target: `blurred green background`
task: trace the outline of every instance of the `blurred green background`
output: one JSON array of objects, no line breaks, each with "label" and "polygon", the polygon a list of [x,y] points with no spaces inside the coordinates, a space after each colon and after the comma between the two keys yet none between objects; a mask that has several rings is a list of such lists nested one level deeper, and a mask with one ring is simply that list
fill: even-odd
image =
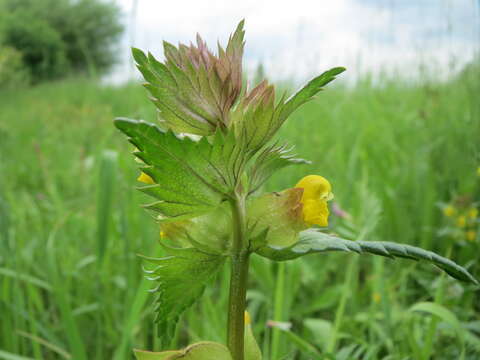
[{"label": "blurred green background", "polygon": [[[118,8],[99,1],[24,1],[0,0],[0,121],[0,359],[132,359],[131,347],[158,350],[149,289],[153,285],[142,277],[141,261],[135,254],[160,255],[157,224],[139,207],[145,197],[133,189],[139,171],[131,153],[133,149],[114,128],[111,121],[118,116],[154,121],[156,112],[139,83],[134,81],[117,85],[104,84],[100,77],[116,59],[115,44],[121,37],[122,24]],[[415,79],[405,79],[401,73],[357,76],[356,82],[337,81],[291,117],[279,136],[295,146],[300,156],[312,160],[312,164],[285,169],[269,181],[265,189],[271,191],[292,187],[304,174],[323,174],[333,185],[335,208],[331,217],[331,231],[351,239],[396,241],[420,246],[450,257],[480,277],[479,201],[480,197],[480,65],[478,57],[446,80],[418,73]],[[267,359],[315,359],[313,347],[322,354],[322,359],[480,359],[480,304],[478,288],[455,281],[434,268],[420,263],[346,254],[333,254],[312,257],[278,265],[253,257],[248,302],[255,333]],[[201,301],[183,316],[174,346],[182,346],[198,340],[225,341],[228,271],[227,267],[211,284]],[[278,84],[291,93],[293,81]],[[273,320],[285,323],[279,328]]]}]

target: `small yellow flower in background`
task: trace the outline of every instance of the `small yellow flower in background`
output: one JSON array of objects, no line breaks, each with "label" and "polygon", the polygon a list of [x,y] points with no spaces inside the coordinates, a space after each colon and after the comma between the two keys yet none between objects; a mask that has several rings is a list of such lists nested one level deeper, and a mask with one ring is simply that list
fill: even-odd
[{"label": "small yellow flower in background", "polygon": [[307,225],[311,225],[328,226],[328,220],[329,212],[327,204],[327,201],[333,199],[333,195],[331,185],[324,177],[316,175],[308,175],[300,180],[296,185],[295,188],[300,188],[304,189],[301,201],[303,205],[303,214],[304,220]]},{"label": "small yellow flower in background", "polygon": [[248,312],[246,310],[244,313],[245,333],[244,331],[245,337],[244,335],[245,341],[244,345],[245,355],[245,359],[255,360],[259,360],[263,359],[261,351],[255,338],[253,334],[251,323],[251,318]]},{"label": "small yellow flower in background", "polygon": [[465,227],[466,223],[466,217],[462,215],[458,217],[456,222],[457,226],[461,228]]},{"label": "small yellow flower in background", "polygon": [[473,230],[469,230],[467,231],[466,231],[465,235],[467,240],[470,241],[474,241],[476,238],[476,232]]},{"label": "small yellow flower in background", "polygon": [[456,208],[449,204],[443,208],[443,214],[448,217],[451,217],[455,215],[456,213]]},{"label": "small yellow flower in background", "polygon": [[381,295],[377,292],[374,292],[372,296],[372,298],[375,304],[376,302],[376,304],[380,303],[381,299]]},{"label": "small yellow flower in background", "polygon": [[478,167],[476,172],[479,177],[480,175],[480,166]]},{"label": "small yellow flower in background", "polygon": [[245,310],[244,315],[244,321],[245,325],[250,325],[251,323],[251,318],[247,310],[246,312]]},{"label": "small yellow flower in background", "polygon": [[468,212],[468,217],[471,219],[476,219],[478,215],[478,210],[475,208],[471,208]]},{"label": "small yellow flower in background", "polygon": [[148,184],[155,184],[154,180],[148,175],[145,173],[143,171],[137,179],[139,181]]}]

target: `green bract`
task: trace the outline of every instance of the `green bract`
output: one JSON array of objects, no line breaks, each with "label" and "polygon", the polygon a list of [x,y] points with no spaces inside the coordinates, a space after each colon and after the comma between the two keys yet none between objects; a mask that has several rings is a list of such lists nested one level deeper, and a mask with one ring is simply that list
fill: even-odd
[{"label": "green bract", "polygon": [[[147,270],[149,279],[157,283],[156,320],[163,345],[167,346],[175,333],[175,327],[181,313],[201,296],[208,280],[220,269],[226,260],[230,260],[231,273],[228,324],[227,328],[228,348],[216,343],[198,343],[183,350],[158,353],[136,351],[137,359],[207,359],[259,360],[261,355],[250,328],[245,331],[243,313],[245,309],[249,256],[254,253],[275,261],[289,260],[309,254],[331,251],[343,251],[429,261],[459,280],[478,283],[464,268],[431,252],[410,246],[383,242],[352,241],[334,237],[311,228],[310,223],[326,226],[328,215],[327,201],[332,197],[330,182],[314,174],[297,183],[299,187],[268,194],[258,193],[263,183],[275,172],[289,165],[307,163],[292,154],[290,148],[273,140],[280,127],[299,106],[310,100],[326,85],[346,69],[337,67],[327,71],[312,80],[291,97],[276,99],[274,87],[264,81],[251,90],[242,84],[243,20],[230,38],[225,50],[219,45],[217,56],[211,52],[201,38],[197,37],[197,45],[175,47],[164,42],[165,63],[134,48],[133,55],[146,81],[145,85],[159,113],[158,124],[126,119],[116,119],[115,124],[136,148],[134,154],[141,162],[142,179],[147,179],[148,184],[137,188],[152,198],[145,208],[153,212],[160,225],[165,257],[144,259],[156,266]],[[317,209],[322,209],[322,222],[308,220],[305,214],[315,219]]]}]

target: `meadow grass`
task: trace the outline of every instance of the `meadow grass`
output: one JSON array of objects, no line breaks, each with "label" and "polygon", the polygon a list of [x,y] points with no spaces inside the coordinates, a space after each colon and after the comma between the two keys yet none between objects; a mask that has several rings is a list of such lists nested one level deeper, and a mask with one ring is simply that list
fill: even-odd
[{"label": "meadow grass", "polygon": [[[138,254],[159,255],[158,228],[152,218],[138,206],[145,200],[134,188],[138,170],[131,154],[133,149],[111,123],[116,116],[153,120],[156,112],[139,84],[110,87],[86,80],[73,79],[0,94],[0,359],[132,359],[131,347],[158,350],[149,289],[152,284],[143,278]],[[350,88],[340,83],[330,87],[292,116],[278,137],[294,145],[299,156],[312,160],[312,164],[285,169],[266,184],[268,191],[292,187],[304,174],[321,174],[331,180],[337,203],[352,216],[348,219],[331,217],[331,231],[353,239],[397,241],[416,245],[448,255],[479,276],[479,243],[455,241],[444,231],[446,224],[438,203],[450,201],[453,196],[470,194],[480,200],[480,178],[475,173],[480,163],[480,86],[478,69],[472,68],[444,83],[428,81],[413,83],[386,77],[373,85],[367,76]],[[480,306],[478,290],[439,274],[438,270],[421,264],[345,254],[314,256],[283,264],[272,264],[258,257],[253,258],[248,299],[255,330],[266,359],[477,359],[480,355]],[[228,268],[224,269],[198,304],[184,315],[174,345],[178,347],[197,340],[225,341],[226,306],[228,295]],[[292,323],[289,331],[265,326],[268,319]]]}]

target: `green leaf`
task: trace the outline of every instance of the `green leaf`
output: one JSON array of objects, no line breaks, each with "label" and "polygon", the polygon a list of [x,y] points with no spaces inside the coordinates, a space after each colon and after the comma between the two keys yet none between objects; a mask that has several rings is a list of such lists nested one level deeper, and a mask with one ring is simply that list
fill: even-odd
[{"label": "green leaf", "polygon": [[258,344],[253,334],[252,327],[250,320],[250,316],[247,312],[246,315],[244,334],[244,360],[262,360],[262,354]]},{"label": "green leaf", "polygon": [[211,342],[198,342],[200,343],[193,344],[182,350],[159,352],[152,352],[140,350],[134,350],[135,356],[137,360],[181,360],[179,359],[188,360],[233,360],[229,351],[223,344]]},{"label": "green leaf", "polygon": [[115,119],[115,126],[129,137],[129,141],[137,147],[138,151],[134,153],[144,164],[141,170],[153,178],[156,184],[139,187],[139,190],[155,198],[156,201],[144,207],[162,214],[162,220],[176,220],[198,216],[218,206],[238,183],[246,161],[243,156],[242,144],[236,143],[232,134],[225,136],[219,132],[214,137],[211,144],[205,137],[198,141],[194,141],[188,138],[180,139],[170,131],[164,132],[154,125],[146,122],[124,119]]},{"label": "green leaf", "polygon": [[158,333],[161,340],[164,344],[168,344],[174,335],[176,324],[181,314],[197,300],[202,296],[206,283],[220,268],[224,262],[226,257],[205,253],[193,248],[168,248],[169,256],[161,258],[142,257],[147,261],[157,265],[153,270],[145,270],[148,275],[148,279],[158,282],[158,286],[152,290],[157,296],[155,308],[156,316],[155,320],[158,324]]},{"label": "green leaf", "polygon": [[273,174],[284,167],[295,164],[306,164],[310,163],[309,161],[295,157],[291,152],[292,148],[288,148],[284,145],[279,146],[274,144],[269,146],[268,146],[261,151],[255,159],[249,171],[249,193],[252,193],[258,190],[261,185]]},{"label": "green leaf", "polygon": [[246,143],[246,148],[253,153],[257,152],[260,148],[269,142],[291,113],[301,105],[311,99],[339,74],[346,69],[338,67],[327,71],[312,80],[295,94],[285,101],[283,96],[277,103],[275,100],[275,92],[274,87],[265,80],[260,83],[247,94],[231,114],[231,122],[238,138],[244,138]]},{"label": "green leaf", "polygon": [[300,233],[299,241],[290,247],[282,248],[275,248],[271,246],[264,246],[256,251],[259,255],[278,261],[283,261],[292,259],[314,253],[318,253],[332,251],[338,251],[362,253],[367,253],[393,258],[399,257],[414,260],[422,260],[430,262],[443,270],[453,277],[460,280],[477,284],[478,282],[467,270],[449,259],[440,256],[432,252],[413,246],[387,242],[352,241],[325,234],[315,230],[307,230]]},{"label": "green leaf", "polygon": [[221,344],[212,342],[201,342],[188,346],[183,352],[183,354],[175,355],[171,356],[168,360],[175,360],[179,359],[190,360],[231,360],[233,359],[227,347]]},{"label": "green leaf", "polygon": [[142,350],[134,349],[135,358],[138,360],[162,360],[171,359],[171,356],[180,354],[182,353],[180,350],[176,351],[154,352],[146,351]]},{"label": "green leaf", "polygon": [[329,321],[323,319],[309,318],[304,320],[304,324],[305,328],[309,330],[313,336],[311,336],[319,347],[325,351],[327,350],[328,345],[330,338],[334,333],[332,323]]},{"label": "green leaf", "polygon": [[104,150],[101,156],[98,186],[97,215],[97,228],[98,262],[102,264],[108,243],[109,233],[109,227],[112,216],[112,209],[113,197],[117,167],[117,153],[110,150]]},{"label": "green leaf", "polygon": [[306,102],[310,100],[329,83],[334,80],[336,76],[347,70],[343,67],[336,67],[327,71],[316,77],[310,81],[303,87],[289,98],[285,103],[282,110],[280,117],[280,121],[282,122],[294,111],[300,106]]},{"label": "green leaf", "polygon": [[188,46],[179,43],[178,48],[167,42],[163,42],[164,52],[166,59],[165,64],[158,61],[150,54],[146,55],[140,50],[133,47],[132,52],[138,68],[147,82],[144,86],[150,93],[151,99],[159,111],[159,116],[165,127],[177,132],[182,132],[206,136],[214,134],[216,130],[220,128],[225,129],[229,122],[229,112],[237,100],[242,88],[242,62],[244,42],[243,20],[229,39],[226,51],[219,45],[219,53],[216,57],[207,47],[201,37],[197,35],[197,44]]},{"label": "green leaf", "polygon": [[279,112],[279,106],[275,107],[275,91],[273,85],[269,85],[265,79],[247,94],[231,114],[231,119],[237,138],[244,138],[248,149],[254,153],[270,140],[278,128],[277,124]]},{"label": "green leaf", "polygon": [[[197,105],[202,101],[196,95],[196,91],[192,83],[184,72],[178,67],[174,61],[169,61],[169,66],[164,65],[155,59],[150,53],[148,57],[140,50],[133,48],[132,55],[137,63],[137,67],[147,82],[144,86],[150,93],[152,97],[151,99],[159,111],[160,120],[169,128],[177,132],[184,132],[201,135],[208,135],[214,132],[216,125],[212,123],[213,119],[207,115],[209,113]],[[173,59],[178,53],[177,49],[172,45],[164,42],[164,51],[167,58]]]},{"label": "green leaf", "polygon": [[421,302],[415,304],[409,308],[409,311],[414,312],[424,312],[439,317],[443,321],[448,324],[460,335],[462,335],[464,330],[462,327],[460,322],[456,315],[449,310],[443,306],[439,304],[430,302]]}]

